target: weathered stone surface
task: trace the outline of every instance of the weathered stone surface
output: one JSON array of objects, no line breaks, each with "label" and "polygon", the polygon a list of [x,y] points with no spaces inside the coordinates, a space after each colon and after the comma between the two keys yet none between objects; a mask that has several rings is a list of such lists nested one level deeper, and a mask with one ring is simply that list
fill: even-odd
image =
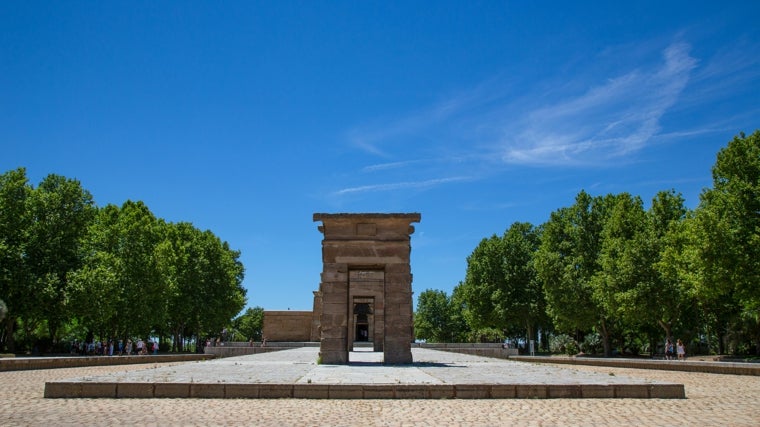
[{"label": "weathered stone surface", "polygon": [[614,398],[615,394],[614,385],[598,384],[585,384],[581,386],[581,397],[586,398]]},{"label": "weathered stone surface", "polygon": [[119,383],[117,386],[117,393],[116,397],[123,398],[149,398],[154,397],[154,385],[151,383]]},{"label": "weathered stone surface", "polygon": [[269,341],[275,342],[278,341],[284,342],[303,341],[308,341],[311,339],[312,321],[312,312],[308,311],[264,311],[263,336]]},{"label": "weathered stone surface", "polygon": [[515,398],[547,398],[547,385],[533,385],[529,384],[525,385],[521,384],[515,385]]},{"label": "weathered stone surface", "polygon": [[165,398],[190,397],[190,383],[178,383],[162,382],[160,383],[156,383],[154,389],[154,397],[159,398]]},{"label": "weathered stone surface", "polygon": [[547,389],[547,398],[579,398],[583,396],[582,390],[580,385],[570,384],[568,385],[554,385]]},{"label": "weathered stone surface", "polygon": [[53,382],[50,382],[45,384],[44,398],[82,398],[82,383]]},{"label": "weathered stone surface", "polygon": [[113,382],[104,382],[100,383],[82,383],[81,397],[85,397],[98,398],[98,397],[113,398],[117,397],[117,383]]},{"label": "weathered stone surface", "polygon": [[325,384],[295,384],[293,387],[293,397],[299,399],[327,399],[329,396],[329,385]]},{"label": "weathered stone surface", "polygon": [[263,384],[259,386],[259,398],[265,398],[269,399],[274,398],[289,398],[293,397],[294,385],[290,384]]},{"label": "weathered stone surface", "polygon": [[412,363],[411,343],[413,339],[412,301],[410,255],[410,235],[415,231],[411,223],[420,221],[421,216],[417,213],[397,214],[332,214],[316,213],[313,220],[323,222],[319,229],[323,233],[322,250],[323,269],[319,291],[315,295],[314,308],[320,307],[321,312],[313,314],[312,337],[318,333],[321,343],[320,355],[324,364],[347,363],[349,351],[355,341],[372,341],[375,351],[383,351],[385,363]]},{"label": "weathered stone surface", "polygon": [[350,385],[342,384],[340,385],[329,385],[328,389],[329,391],[329,399],[359,399],[363,398],[363,393],[364,385]]}]

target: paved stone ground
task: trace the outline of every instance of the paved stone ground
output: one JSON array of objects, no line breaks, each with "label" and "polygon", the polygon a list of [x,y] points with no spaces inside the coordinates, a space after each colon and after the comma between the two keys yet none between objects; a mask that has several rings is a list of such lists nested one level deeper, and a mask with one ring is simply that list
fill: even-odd
[{"label": "paved stone ground", "polygon": [[352,385],[373,384],[541,384],[553,385],[584,384],[658,384],[662,381],[606,375],[590,372],[582,372],[564,367],[557,367],[456,353],[413,348],[414,365],[382,365],[382,354],[369,351],[351,351],[350,365],[317,365],[319,349],[315,347],[305,347],[275,352],[219,359],[175,366],[112,374],[105,376],[89,376],[72,379],[78,382],[200,383],[213,384],[225,383],[284,384],[348,384]]},{"label": "paved stone ground", "polygon": [[578,399],[498,400],[311,400],[289,399],[266,400],[206,399],[44,399],[44,382],[87,376],[105,376],[173,365],[179,369],[182,364],[140,365],[0,372],[0,425],[108,425],[113,423],[151,425],[221,425],[334,426],[433,425],[437,426],[460,425],[592,426],[625,425],[669,426],[702,425],[760,426],[760,377],[583,366],[555,366],[582,375],[593,373],[614,377],[634,378],[646,382],[682,383],[686,386],[687,399]]}]

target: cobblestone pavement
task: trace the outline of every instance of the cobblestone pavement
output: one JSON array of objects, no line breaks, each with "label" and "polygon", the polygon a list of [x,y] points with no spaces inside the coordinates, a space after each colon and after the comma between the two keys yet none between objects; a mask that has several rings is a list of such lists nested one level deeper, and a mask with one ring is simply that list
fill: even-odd
[{"label": "cobblestone pavement", "polygon": [[682,384],[686,387],[687,399],[560,399],[518,400],[303,400],[293,399],[271,400],[199,399],[44,399],[44,382],[93,375],[106,375],[152,368],[155,364],[139,365],[0,372],[0,426],[30,425],[110,425],[116,423],[124,425],[204,425],[348,426],[461,425],[493,426],[502,425],[548,426],[580,425],[585,426],[633,425],[660,426],[702,425],[707,426],[760,426],[760,377],[583,366],[573,366],[572,370]]}]

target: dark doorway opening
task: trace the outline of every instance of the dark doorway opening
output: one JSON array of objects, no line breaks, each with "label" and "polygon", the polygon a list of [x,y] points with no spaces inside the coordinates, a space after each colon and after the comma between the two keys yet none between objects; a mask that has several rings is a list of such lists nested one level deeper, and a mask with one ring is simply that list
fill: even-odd
[{"label": "dark doorway opening", "polygon": [[355,341],[360,342],[369,342],[369,325],[366,323],[356,323],[356,332]]}]

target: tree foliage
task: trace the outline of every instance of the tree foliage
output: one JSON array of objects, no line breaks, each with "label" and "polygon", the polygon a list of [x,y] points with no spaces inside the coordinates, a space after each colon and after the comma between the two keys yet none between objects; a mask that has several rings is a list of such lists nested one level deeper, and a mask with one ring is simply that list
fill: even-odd
[{"label": "tree foliage", "polygon": [[576,336],[580,343],[583,336],[598,332],[607,354],[611,354],[612,345],[628,348],[632,340],[649,341],[645,346],[655,350],[659,334],[669,337],[675,333],[691,342],[710,345],[713,336],[717,336],[719,353],[730,343],[736,352],[742,341],[752,340],[760,355],[760,130],[749,136],[739,135],[719,152],[713,171],[713,187],[702,192],[697,210],[690,211],[685,207],[683,197],[674,190],[658,192],[646,211],[641,198],[626,193],[592,196],[581,190],[573,205],[556,209],[542,226],[535,249],[531,250],[524,232],[521,239],[517,223],[501,239],[495,235],[480,242],[469,257],[465,281],[455,288],[461,302],[458,308],[472,330],[487,328],[507,328],[532,298],[513,288],[515,282],[531,283],[525,279],[514,281],[514,277],[523,277],[533,269],[537,288],[543,292],[552,327]]},{"label": "tree foliage", "polygon": [[244,313],[233,320],[233,328],[248,340],[260,341],[262,338],[264,310],[262,307],[257,306],[257,307],[248,308]]},{"label": "tree foliage", "polygon": [[18,318],[23,318],[35,308],[32,300],[28,297],[32,291],[32,285],[29,279],[29,269],[26,259],[26,253],[31,222],[31,216],[28,209],[29,201],[31,197],[32,189],[28,182],[25,169],[19,168],[0,175],[0,296],[5,302],[7,309],[2,336],[2,340],[11,352],[15,350],[14,333],[14,327]]},{"label": "tree foliage", "polygon": [[603,338],[609,338],[610,330],[609,314],[603,307],[602,293],[594,289],[592,278],[601,269],[600,256],[602,245],[602,233],[610,198],[594,197],[582,190],[578,195],[573,206],[560,209],[552,213],[548,222],[544,224],[541,244],[536,254],[536,271],[542,283],[547,304],[547,312],[559,329],[572,332],[590,330],[597,327]]},{"label": "tree foliage", "polygon": [[414,325],[416,338],[425,340],[429,342],[446,342],[453,341],[451,334],[451,315],[450,300],[444,291],[428,289],[422,292],[418,298],[417,308],[414,317]]},{"label": "tree foliage", "polygon": [[100,339],[142,337],[168,334],[181,337],[221,330],[245,305],[245,289],[241,286],[244,272],[239,251],[233,250],[210,231],[200,231],[188,223],[171,224],[157,218],[143,202],[128,201],[120,206],[95,207],[92,197],[78,181],[50,174],[35,188],[28,183],[25,170],[21,168],[0,175],[0,297],[6,301],[8,311],[0,339],[0,344],[14,351],[17,328],[22,327],[25,338],[34,335],[41,339],[40,328],[47,329],[47,337],[54,343],[59,339],[60,329],[70,330],[72,325],[91,333]]},{"label": "tree foliage", "polygon": [[507,229],[502,237],[494,236],[488,239],[483,239],[467,260],[467,270],[465,280],[458,288],[463,304],[466,308],[465,315],[468,324],[474,329],[495,329],[501,331],[502,336],[512,335],[517,331],[522,331],[527,340],[533,339],[537,324],[546,321],[544,296],[536,274],[533,258],[540,242],[540,232],[530,223],[514,223]]}]

